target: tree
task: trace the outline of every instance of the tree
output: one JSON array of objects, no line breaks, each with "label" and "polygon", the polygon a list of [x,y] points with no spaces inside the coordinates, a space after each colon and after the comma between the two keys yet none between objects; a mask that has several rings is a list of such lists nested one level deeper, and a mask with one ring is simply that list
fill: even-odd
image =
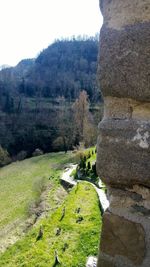
[{"label": "tree", "polygon": [[93,117],[89,110],[89,103],[88,96],[86,92],[87,91],[82,91],[79,96],[79,97],[75,102],[73,105],[74,117],[75,130],[74,134],[75,136],[75,140],[82,141],[83,141],[86,146],[88,146],[93,145],[96,141],[96,126],[95,128]]},{"label": "tree", "polygon": [[88,118],[89,112],[89,107],[88,96],[85,90],[80,93],[78,100],[77,98],[74,104],[73,103],[74,118],[76,135],[81,139],[79,140],[83,140],[83,136],[84,130],[85,125]]},{"label": "tree", "polygon": [[3,111],[7,113],[12,113],[14,109],[14,101],[12,97],[11,97],[9,93],[8,94],[7,92],[6,97],[5,103]]},{"label": "tree", "polygon": [[88,146],[94,145],[96,144],[97,136],[97,125],[95,125],[95,122],[94,122],[92,114],[89,112],[87,120],[85,122],[83,132],[83,139],[85,147],[90,147]]},{"label": "tree", "polygon": [[57,130],[58,137],[54,140],[53,145],[54,149],[58,150],[62,150],[66,152],[67,152],[68,149],[72,149],[72,148],[74,144],[73,128],[72,117],[72,111],[70,107],[70,105],[68,105],[63,97],[62,96],[60,103],[60,109],[59,113],[57,117],[57,122],[58,132]]}]

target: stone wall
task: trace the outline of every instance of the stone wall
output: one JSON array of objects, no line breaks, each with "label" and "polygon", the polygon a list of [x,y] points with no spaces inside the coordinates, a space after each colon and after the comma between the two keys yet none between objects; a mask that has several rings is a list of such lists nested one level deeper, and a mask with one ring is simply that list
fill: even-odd
[{"label": "stone wall", "polygon": [[100,35],[100,45],[98,75],[100,85],[104,98],[104,116],[102,121],[99,126],[97,169],[99,175],[108,188],[110,204],[109,208],[103,217],[103,225],[100,246],[100,250],[98,262],[98,267],[131,267],[135,266],[146,267],[150,267],[150,0],[100,0],[100,6],[104,19]]}]

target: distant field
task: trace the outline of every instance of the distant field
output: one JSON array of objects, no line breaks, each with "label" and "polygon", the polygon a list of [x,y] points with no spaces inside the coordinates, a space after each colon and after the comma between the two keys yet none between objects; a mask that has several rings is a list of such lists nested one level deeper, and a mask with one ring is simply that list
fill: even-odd
[{"label": "distant field", "polygon": [[[38,241],[36,241],[39,231],[39,224],[35,227],[21,240],[7,250],[0,258],[0,266],[11,267],[54,267],[54,252],[57,251],[61,265],[59,266],[70,267],[84,267],[88,255],[97,255],[99,239],[99,235],[101,223],[101,219],[97,195],[92,185],[86,182],[78,184],[70,193],[60,208],[59,208],[46,218],[40,221],[40,223],[43,227],[43,237]],[[65,213],[63,218],[61,221],[62,214],[65,206]],[[60,233],[57,235],[56,233],[59,228]]]},{"label": "distant field", "polygon": [[0,169],[0,209],[1,213],[0,220],[0,241],[10,232],[12,232],[14,228],[17,234],[18,229],[16,228],[27,219],[28,215],[28,206],[37,199],[38,183],[40,184],[40,181],[44,181],[47,185],[53,183],[53,187],[57,183],[58,177],[61,173],[61,169],[63,168],[64,164],[71,161],[72,157],[72,153],[63,154],[65,153],[51,153],[45,155],[24,160],[25,161],[16,162]]}]

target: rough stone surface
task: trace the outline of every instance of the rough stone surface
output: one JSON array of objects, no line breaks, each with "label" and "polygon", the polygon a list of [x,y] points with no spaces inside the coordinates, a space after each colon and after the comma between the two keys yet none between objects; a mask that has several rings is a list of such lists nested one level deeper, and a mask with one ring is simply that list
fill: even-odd
[{"label": "rough stone surface", "polygon": [[132,98],[136,100],[145,101],[150,101],[150,44],[150,23],[146,23],[138,24],[126,26],[123,30],[118,30],[110,29],[105,26],[104,25],[101,31],[100,54],[100,63],[98,70],[99,75],[98,75],[100,82],[102,91],[104,96],[108,96],[123,97]]},{"label": "rough stone surface", "polygon": [[126,189],[118,189],[109,187],[108,191],[109,199],[111,206],[111,208],[122,208],[120,209],[130,208],[134,205],[138,204],[139,205],[143,205],[143,199],[141,195],[137,193],[130,191]]},{"label": "rough stone surface", "polygon": [[145,233],[143,227],[139,224],[130,221],[113,214],[105,213],[103,220],[103,226],[101,239],[102,239],[101,247],[101,251],[110,255],[113,257],[117,254],[126,257],[132,261],[135,265],[141,264],[142,263],[145,256],[146,249],[145,244]]},{"label": "rough stone surface", "polygon": [[141,186],[137,185],[134,185],[132,189],[130,189],[131,192],[137,195],[141,196],[141,200],[139,201],[140,202],[136,201],[136,204],[141,206],[148,210],[148,214],[150,210],[150,189],[142,186],[140,185]]},{"label": "rough stone surface", "polygon": [[150,4],[149,0],[122,0],[100,0],[100,5],[104,18],[104,24],[108,27],[114,28],[116,29],[120,29],[126,25],[131,25],[137,23],[146,22],[150,20]]},{"label": "rough stone surface", "polygon": [[131,188],[133,189],[121,189],[109,187],[108,191],[107,189],[108,198],[109,196],[110,207],[110,211],[115,210],[116,212],[123,211],[124,211],[123,215],[125,216],[126,211],[128,213],[128,217],[131,217],[132,215],[136,216],[136,219],[137,221],[142,218],[142,219],[146,220],[150,218],[150,189],[148,189],[149,193],[149,195],[143,198],[142,194],[141,193],[141,186],[138,186],[138,191],[134,192],[133,190],[135,189]]},{"label": "rough stone surface", "polygon": [[150,203],[150,189],[142,186],[134,185],[131,191],[141,195],[143,199],[144,200],[148,200]]},{"label": "rough stone surface", "polygon": [[109,260],[104,258],[100,255],[98,262],[97,267],[116,267],[113,261]]},{"label": "rough stone surface", "polygon": [[100,44],[98,74],[98,78],[104,98],[104,116],[102,121],[99,126],[99,133],[97,147],[97,172],[101,179],[107,186],[107,192],[110,204],[104,216],[100,248],[100,252],[98,260],[98,267],[150,267],[150,166],[149,162],[150,158],[150,0],[100,0],[100,6],[104,20],[100,35]]},{"label": "rough stone surface", "polygon": [[149,123],[150,119],[150,103],[148,102],[144,102],[136,101],[132,99],[128,98],[124,98],[112,97],[108,96],[104,98],[105,103],[104,112],[104,119],[124,119],[122,120],[129,119],[127,120],[132,119],[139,121],[143,121]]},{"label": "rough stone surface", "polygon": [[97,171],[102,180],[107,184],[114,186],[123,186],[121,185],[131,186],[134,184],[139,184],[144,185],[150,187],[150,166],[149,162],[150,154],[150,125],[146,123],[141,123],[135,120],[121,120],[117,119],[115,120],[103,120],[100,125],[100,134],[98,140],[97,167]]}]

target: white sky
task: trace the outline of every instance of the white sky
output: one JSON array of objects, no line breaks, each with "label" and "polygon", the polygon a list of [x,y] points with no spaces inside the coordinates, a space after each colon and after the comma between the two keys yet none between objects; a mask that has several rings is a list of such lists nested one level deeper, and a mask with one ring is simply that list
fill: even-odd
[{"label": "white sky", "polygon": [[0,64],[16,65],[21,59],[36,57],[40,51],[47,47],[50,44],[56,39],[63,37],[67,37],[75,35],[95,35],[95,33],[99,32],[102,22],[102,18],[99,9],[99,0],[0,0]]}]

